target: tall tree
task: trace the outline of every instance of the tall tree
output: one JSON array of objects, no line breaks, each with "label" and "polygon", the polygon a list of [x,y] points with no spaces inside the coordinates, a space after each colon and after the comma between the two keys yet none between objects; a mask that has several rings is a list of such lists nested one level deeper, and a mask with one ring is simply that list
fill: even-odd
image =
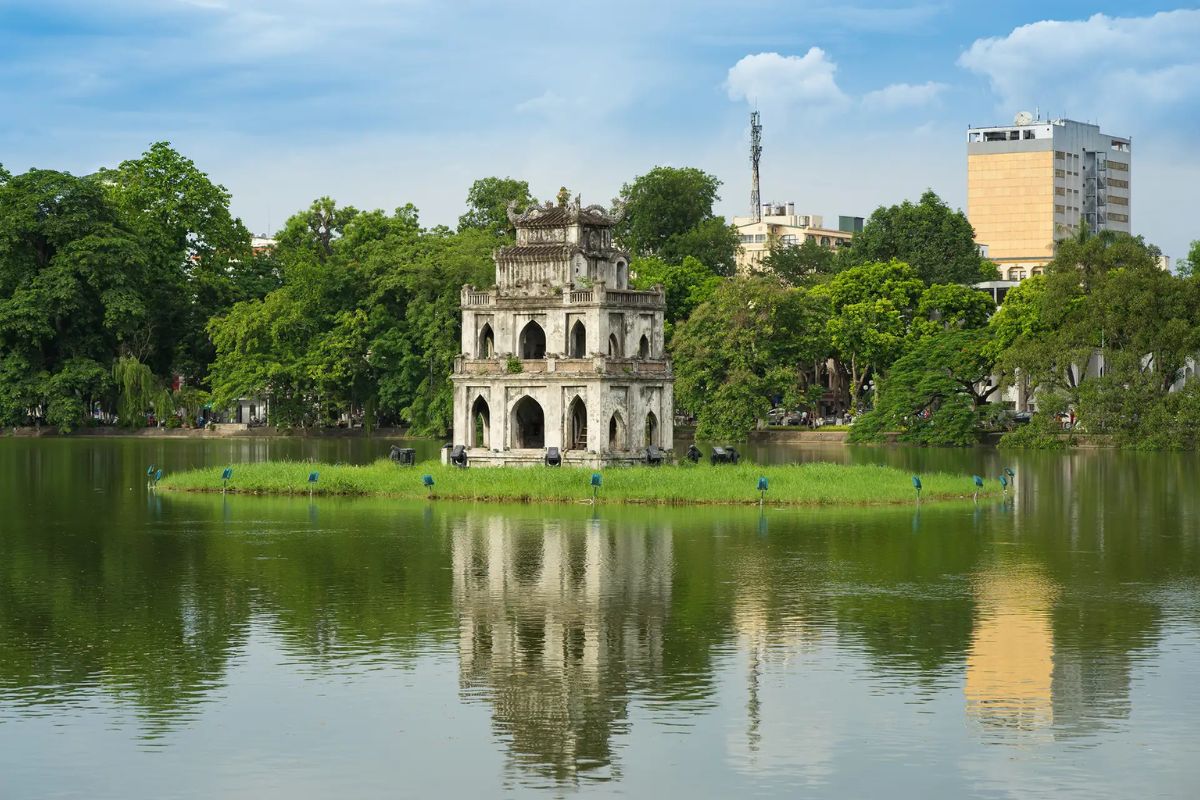
[{"label": "tall tree", "polygon": [[48,420],[67,429],[81,423],[84,412],[108,390],[107,371],[117,352],[133,350],[153,352],[155,344],[142,336],[153,309],[147,294],[147,256],[136,233],[125,223],[98,181],[47,170],[33,170],[0,183],[0,350],[4,363],[0,376],[15,382],[0,392],[7,397],[4,424],[21,424],[39,407]]},{"label": "tall tree", "polygon": [[721,182],[714,176],[695,168],[656,167],[649,172],[624,185],[619,198],[625,207],[625,215],[615,230],[618,241],[637,257],[657,256],[670,263],[681,263],[686,256],[693,256],[718,275],[731,275],[734,271],[738,242],[735,230],[712,212]]},{"label": "tall tree", "polygon": [[847,256],[852,263],[878,262],[896,260],[908,263],[915,269],[919,278],[927,283],[959,283],[970,284],[995,278],[997,274],[994,266],[980,255],[973,228],[963,212],[951,210],[933,191],[925,191],[917,203],[906,201],[898,205],[878,208],[868,220],[862,232],[855,235]]},{"label": "tall tree", "polygon": [[536,199],[531,196],[527,182],[508,177],[487,177],[476,180],[471,186],[467,195],[467,212],[459,218],[458,229],[462,231],[468,229],[475,229],[488,231],[498,235],[510,234],[514,231],[506,215],[510,203],[515,203],[518,211],[522,211],[537,203]]},{"label": "tall tree", "polygon": [[101,171],[98,176],[126,224],[136,232],[146,258],[147,292],[152,297],[143,338],[156,344],[153,353],[133,353],[161,376],[176,370],[192,381],[203,381],[214,352],[203,330],[209,318],[227,309],[231,304],[271,286],[262,261],[252,255],[248,230],[229,210],[231,194],[166,142],[157,142],[138,158],[124,161],[115,169]]},{"label": "tall tree", "polygon": [[814,290],[829,300],[831,313],[826,325],[826,331],[834,350],[849,373],[851,404],[858,409],[868,380],[885,371],[904,351],[910,325],[925,287],[912,267],[898,260],[884,263],[870,263],[848,269]]},{"label": "tall tree", "polygon": [[828,307],[822,297],[804,290],[781,287],[776,282],[759,278],[737,278],[721,283],[713,297],[695,309],[689,318],[678,326],[673,339],[677,406],[695,413],[698,423],[697,435],[709,438],[743,438],[769,410],[774,397],[783,397],[790,405],[799,402],[806,388],[803,382],[805,367],[826,354],[828,348],[823,329]]}]

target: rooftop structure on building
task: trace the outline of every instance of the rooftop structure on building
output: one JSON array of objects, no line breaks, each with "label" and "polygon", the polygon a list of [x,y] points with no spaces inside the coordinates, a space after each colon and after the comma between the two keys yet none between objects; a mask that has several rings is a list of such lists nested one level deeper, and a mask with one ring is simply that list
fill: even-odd
[{"label": "rooftop structure on building", "polygon": [[855,233],[861,232],[864,222],[863,217],[840,216],[837,228],[826,227],[822,215],[797,214],[795,203],[783,203],[763,203],[757,217],[734,217],[732,223],[738,232],[740,247],[737,258],[738,272],[744,274],[753,270],[760,264],[773,247],[783,247],[803,244],[808,238],[830,249],[849,245]]},{"label": "rooftop structure on building", "polygon": [[465,285],[461,293],[462,347],[454,366],[454,445],[463,445],[470,464],[542,464],[549,449],[557,450],[564,464],[597,465],[645,461],[648,446],[668,451],[673,447],[673,376],[664,348],[663,330],[665,299],[661,286],[645,292],[629,289],[629,254],[615,246],[611,232],[624,210],[582,205],[578,196],[573,202],[549,203],[518,213],[510,206],[509,218],[516,229],[516,244],[495,250],[496,286],[488,291]]},{"label": "rooftop structure on building", "polygon": [[1066,119],[1042,120],[1027,112],[1020,112],[1011,125],[969,128],[967,133],[968,215],[980,244],[986,246],[990,258],[996,262],[1004,279],[1019,280],[1040,272],[1053,257],[1056,242],[1075,235],[1083,227],[1094,233],[1103,230],[1131,232],[1131,139],[1103,133],[1098,125]]}]

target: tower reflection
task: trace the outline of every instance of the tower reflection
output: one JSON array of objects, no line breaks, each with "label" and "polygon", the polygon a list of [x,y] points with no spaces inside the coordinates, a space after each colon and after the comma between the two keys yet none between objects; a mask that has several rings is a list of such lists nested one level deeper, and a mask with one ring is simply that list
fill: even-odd
[{"label": "tower reflection", "polygon": [[453,592],[459,619],[460,686],[464,695],[483,698],[492,705],[494,732],[505,741],[512,763],[556,782],[609,779],[620,774],[612,752],[612,738],[625,729],[630,688],[661,671],[663,631],[671,594],[672,540],[670,525],[611,524],[601,519],[532,519],[497,514],[466,517],[452,531]]}]

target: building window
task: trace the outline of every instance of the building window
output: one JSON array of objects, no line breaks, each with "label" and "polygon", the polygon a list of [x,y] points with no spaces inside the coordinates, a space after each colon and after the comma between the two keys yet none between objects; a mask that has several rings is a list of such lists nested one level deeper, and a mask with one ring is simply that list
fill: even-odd
[{"label": "building window", "polygon": [[1065,160],[1066,156],[1066,153],[1061,151],[1055,151],[1054,158],[1055,156],[1055,160]]},{"label": "building window", "polygon": [[1060,214],[1066,214],[1066,208],[1062,205],[1055,205],[1054,210],[1055,208],[1055,213]]},{"label": "building window", "polygon": [[1112,150],[1120,152],[1130,152],[1130,144],[1126,142],[1113,141],[1111,145]]},{"label": "building window", "polygon": [[1113,222],[1124,223],[1128,222],[1128,215],[1110,212],[1106,214],[1108,221]]},{"label": "building window", "polygon": [[1064,196],[1066,193],[1066,189],[1063,187],[1055,187],[1055,195],[1060,196]]},{"label": "building window", "polygon": [[1055,177],[1064,178],[1066,177],[1066,172],[1062,169],[1055,169],[1054,173]]},{"label": "building window", "polygon": [[1108,179],[1108,184],[1113,187],[1120,188],[1128,188],[1129,184],[1127,180],[1112,178]]},{"label": "building window", "polygon": [[1113,195],[1109,195],[1108,200],[1109,204],[1117,205],[1128,206],[1129,202],[1128,198],[1120,196]]},{"label": "building window", "polygon": [[1117,161],[1108,161],[1108,168],[1111,170],[1127,172],[1129,171],[1129,164]]}]

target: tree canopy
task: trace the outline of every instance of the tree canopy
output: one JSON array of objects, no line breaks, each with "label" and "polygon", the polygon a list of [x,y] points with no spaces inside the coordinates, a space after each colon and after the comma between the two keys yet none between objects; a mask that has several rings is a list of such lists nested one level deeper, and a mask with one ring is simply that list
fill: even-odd
[{"label": "tree canopy", "polygon": [[932,190],[927,190],[916,204],[906,200],[898,205],[877,208],[865,223],[863,231],[855,235],[847,256],[851,263],[861,263],[897,260],[910,264],[925,284],[942,283],[957,283],[970,284],[996,278],[995,267],[980,255],[973,228],[962,212],[951,210]]},{"label": "tree canopy", "polygon": [[484,230],[500,235],[513,233],[513,229],[507,217],[507,210],[510,203],[515,203],[518,211],[522,211],[537,203],[530,193],[528,182],[511,178],[487,177],[475,181],[469,189],[466,200],[468,210],[459,219],[458,229],[462,231],[468,229]]},{"label": "tree canopy", "polygon": [[619,200],[625,205],[625,215],[614,231],[618,242],[639,257],[657,257],[669,263],[679,264],[688,256],[694,257],[717,275],[731,275],[735,269],[738,244],[737,234],[724,218],[712,213],[721,182],[714,176],[695,168],[677,168],[660,166],[624,185]]}]

